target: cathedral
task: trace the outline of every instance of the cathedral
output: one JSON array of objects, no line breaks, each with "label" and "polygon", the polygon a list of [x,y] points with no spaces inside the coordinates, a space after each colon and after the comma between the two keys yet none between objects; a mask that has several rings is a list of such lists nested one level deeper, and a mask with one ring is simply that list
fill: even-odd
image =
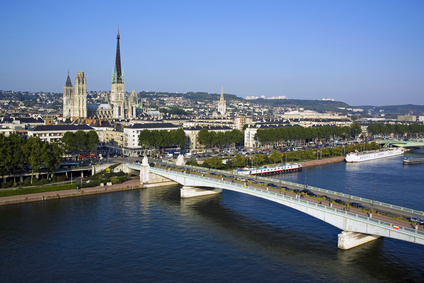
[{"label": "cathedral", "polygon": [[73,88],[69,73],[63,91],[63,118],[69,118],[73,120],[80,118],[114,119],[131,119],[136,118],[137,102],[137,93],[134,89],[129,95],[125,93],[124,82],[124,75],[121,70],[120,45],[120,35],[118,29],[115,66],[112,78],[112,86],[108,104],[87,104],[87,93],[86,80],[84,72],[78,72],[75,81],[75,86]]}]

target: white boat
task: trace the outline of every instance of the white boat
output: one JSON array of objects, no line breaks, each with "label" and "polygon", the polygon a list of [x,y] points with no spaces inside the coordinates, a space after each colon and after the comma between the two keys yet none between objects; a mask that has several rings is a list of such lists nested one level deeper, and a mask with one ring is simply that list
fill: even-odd
[{"label": "white boat", "polygon": [[395,156],[402,155],[404,154],[404,150],[401,148],[388,148],[384,149],[370,151],[358,152],[353,152],[346,155],[345,160],[348,163],[353,163],[366,161],[383,158]]},{"label": "white boat", "polygon": [[242,175],[268,175],[279,174],[283,173],[290,172],[302,171],[302,165],[300,164],[294,163],[292,164],[285,164],[278,166],[272,167],[264,166],[260,168],[245,168],[242,170],[240,169],[236,170],[236,173]]}]

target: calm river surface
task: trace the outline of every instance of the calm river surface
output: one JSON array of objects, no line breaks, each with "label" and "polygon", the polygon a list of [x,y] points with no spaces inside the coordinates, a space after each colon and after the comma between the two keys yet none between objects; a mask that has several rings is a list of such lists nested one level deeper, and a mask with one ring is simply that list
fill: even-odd
[{"label": "calm river surface", "polygon": [[[0,282],[424,282],[424,246],[390,239],[381,239],[347,251],[337,250],[337,236],[341,231],[319,220],[277,204],[237,193],[226,191],[221,195],[182,200],[179,196],[179,187],[145,189],[0,207]],[[348,193],[372,199],[375,187],[375,199],[420,210],[424,210],[424,165],[402,166],[402,156],[358,164],[340,163],[310,168],[302,172],[278,176],[282,179]],[[423,153],[414,153],[416,157],[423,157]]]}]

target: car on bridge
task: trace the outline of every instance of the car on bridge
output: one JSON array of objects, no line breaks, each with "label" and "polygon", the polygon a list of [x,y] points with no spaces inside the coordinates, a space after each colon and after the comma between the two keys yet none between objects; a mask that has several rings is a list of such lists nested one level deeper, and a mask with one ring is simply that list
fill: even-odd
[{"label": "car on bridge", "polygon": [[346,204],[346,202],[340,199],[338,199],[334,200],[334,201],[339,204],[344,205]]},{"label": "car on bridge", "polygon": [[321,195],[320,197],[328,201],[331,201],[331,198],[326,195]]},{"label": "car on bridge", "polygon": [[415,222],[419,224],[424,224],[424,220],[420,219],[422,218],[416,217],[411,217],[410,220],[411,222]]},{"label": "car on bridge", "polygon": [[360,209],[364,209],[364,207],[360,204],[356,202],[352,202],[351,201],[350,206]]},{"label": "car on bridge", "polygon": [[279,187],[275,184],[273,183],[268,183],[268,186],[276,188]]},{"label": "car on bridge", "polygon": [[309,196],[317,197],[317,195],[311,191],[307,189],[304,189],[302,192]]}]

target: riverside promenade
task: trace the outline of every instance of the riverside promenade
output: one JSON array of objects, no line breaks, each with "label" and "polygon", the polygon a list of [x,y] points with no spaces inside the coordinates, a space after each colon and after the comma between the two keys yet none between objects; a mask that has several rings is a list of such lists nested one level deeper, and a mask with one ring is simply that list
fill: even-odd
[{"label": "riverside promenade", "polygon": [[340,162],[344,161],[345,157],[346,156],[342,156],[338,157],[335,157],[322,159],[318,160],[314,160],[302,162],[300,162],[298,163],[302,165],[302,167],[310,167],[314,166],[327,164]]},{"label": "riverside promenade", "polygon": [[31,194],[18,195],[14,196],[0,197],[0,205],[4,205],[21,203],[39,201],[43,201],[53,199],[57,199],[71,197],[76,197],[95,194],[115,192],[119,191],[123,191],[141,188],[139,179],[133,179],[120,184],[109,185],[92,187],[86,188],[65,190],[48,192],[43,192]]}]

